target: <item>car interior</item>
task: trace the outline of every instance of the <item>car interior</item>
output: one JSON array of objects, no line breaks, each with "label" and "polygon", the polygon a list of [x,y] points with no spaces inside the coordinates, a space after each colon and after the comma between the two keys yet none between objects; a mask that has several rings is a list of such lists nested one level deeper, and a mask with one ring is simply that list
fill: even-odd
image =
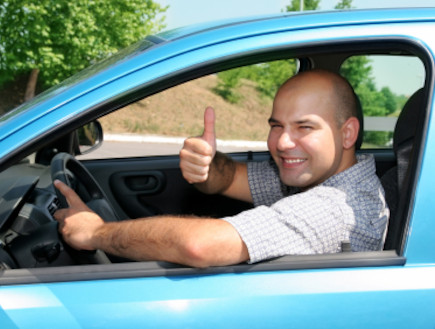
[{"label": "car interior", "polygon": [[[418,176],[428,116],[427,106],[429,99],[427,76],[431,76],[431,68],[423,52],[418,46],[405,42],[372,42],[366,41],[296,49],[282,49],[240,56],[202,65],[169,77],[111,101],[71,122],[68,133],[57,131],[36,141],[23,152],[27,156],[0,173],[0,214],[0,269],[7,270],[1,279],[3,283],[67,280],[78,280],[84,277],[101,278],[189,274],[196,273],[217,273],[348,267],[402,265],[407,261],[403,255],[413,194]],[[374,154],[379,176],[384,187],[391,214],[384,251],[359,253],[343,252],[338,254],[303,256],[290,255],[254,264],[242,264],[220,268],[195,269],[163,262],[133,262],[97,252],[75,251],[63,242],[57,231],[57,224],[52,217],[55,210],[67,204],[53,187],[51,182],[56,178],[69,182],[90,207],[105,218],[119,220],[165,214],[193,214],[199,216],[223,217],[238,213],[253,206],[246,203],[229,199],[218,195],[204,195],[184,181],[178,169],[178,154],[103,158],[80,160],[83,153],[92,154],[98,145],[104,145],[101,126],[96,120],[176,85],[232,68],[293,57],[297,59],[299,71],[320,68],[339,72],[344,62],[353,56],[379,56],[418,60],[423,68],[422,84],[416,85],[399,114],[393,115],[397,121],[391,141],[381,148],[363,144],[357,152]],[[267,151],[248,150],[228,153],[238,161],[260,161],[270,158]],[[83,135],[89,135],[90,130],[93,137],[83,142]],[[372,74],[386,74],[373,67]],[[96,264],[91,271],[82,264]],[[366,113],[363,105],[364,121],[366,126]]]}]

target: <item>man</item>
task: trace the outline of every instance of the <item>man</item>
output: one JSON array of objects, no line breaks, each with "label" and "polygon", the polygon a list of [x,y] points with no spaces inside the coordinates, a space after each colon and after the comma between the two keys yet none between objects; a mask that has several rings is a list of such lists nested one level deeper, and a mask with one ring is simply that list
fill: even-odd
[{"label": "man", "polygon": [[232,217],[221,219],[165,216],[111,223],[106,223],[88,208],[71,189],[59,182],[54,183],[65,196],[71,208],[56,211],[55,217],[60,223],[59,229],[67,242],[77,249],[101,249],[112,254],[138,260],[162,260],[200,267],[235,264],[246,261],[254,262],[287,254],[307,254],[340,252],[343,242],[350,242],[353,251],[378,250],[382,248],[388,215],[382,188],[375,172],[374,159],[370,156],[355,156],[355,148],[359,127],[355,95],[349,84],[341,76],[325,71],[315,70],[299,74],[288,80],[279,90],[274,101],[272,114],[269,120],[270,130],[267,144],[274,162],[244,164],[236,162],[216,151],[216,140],[214,130],[214,110],[207,108],[204,116],[205,128],[201,137],[187,139],[180,153],[180,167],[186,180],[205,193],[220,193],[227,196],[254,203],[256,207]]}]

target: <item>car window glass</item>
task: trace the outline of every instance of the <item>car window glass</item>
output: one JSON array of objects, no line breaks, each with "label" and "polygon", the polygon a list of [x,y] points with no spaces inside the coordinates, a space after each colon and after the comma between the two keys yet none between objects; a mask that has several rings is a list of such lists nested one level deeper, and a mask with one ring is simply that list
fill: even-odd
[{"label": "car window glass", "polygon": [[374,55],[372,56],[354,56],[349,58],[342,64],[340,73],[349,80],[360,100],[363,109],[364,117],[364,136],[362,148],[368,149],[381,148],[387,149],[392,147],[393,132],[397,118],[400,112],[407,100],[412,94],[423,86],[425,78],[425,71],[421,60],[416,57],[408,56],[400,56]]},{"label": "car window glass", "polygon": [[86,155],[78,157],[79,159],[100,158],[111,158],[133,156],[162,155],[178,154],[186,137],[202,135],[203,127],[203,114],[206,107],[211,106],[215,109],[216,117],[215,125],[218,149],[223,152],[252,151],[267,150],[266,140],[269,128],[267,121],[270,115],[274,95],[281,84],[296,72],[296,60],[281,60],[246,66],[202,77],[174,87],[136,102],[100,119],[104,133],[104,142],[100,148]]}]

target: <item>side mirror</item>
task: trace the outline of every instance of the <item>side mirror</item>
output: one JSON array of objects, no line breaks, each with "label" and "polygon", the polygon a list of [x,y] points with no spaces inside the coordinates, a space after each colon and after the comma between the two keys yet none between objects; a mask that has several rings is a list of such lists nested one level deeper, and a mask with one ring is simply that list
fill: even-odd
[{"label": "side mirror", "polygon": [[103,141],[103,132],[101,124],[97,121],[93,121],[77,129],[76,132],[78,146],[76,149],[76,154],[85,154],[89,153],[99,147],[100,147]]}]

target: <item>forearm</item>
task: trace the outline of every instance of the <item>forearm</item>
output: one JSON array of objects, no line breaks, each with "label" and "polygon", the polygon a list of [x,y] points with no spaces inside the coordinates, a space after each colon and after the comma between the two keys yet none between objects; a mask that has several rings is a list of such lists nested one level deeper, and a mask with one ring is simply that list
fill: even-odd
[{"label": "forearm", "polygon": [[[120,222],[116,222],[106,223],[95,232],[92,238],[92,244],[94,249],[100,249],[110,254],[123,257],[134,260],[142,261],[151,260],[165,260],[170,261],[170,259],[164,259],[159,256],[161,250],[170,251],[165,244],[167,240],[159,240],[151,238],[155,229],[150,225],[156,220],[152,218],[147,220],[128,220]],[[167,236],[168,234],[160,228],[160,236]]]},{"label": "forearm", "polygon": [[217,152],[211,166],[208,179],[205,182],[194,184],[201,192],[208,194],[220,194],[235,199],[251,203],[253,202],[248,181],[247,163],[237,162],[226,155],[221,153]]},{"label": "forearm", "polygon": [[218,219],[212,219],[173,217],[165,216],[134,220],[115,223],[108,223],[100,227],[94,234],[93,244],[96,249],[101,249],[111,254],[137,260],[160,260],[183,264],[196,267],[202,267],[233,264],[248,260],[247,249],[237,232],[229,223]]},{"label": "forearm", "polygon": [[205,182],[195,184],[195,187],[202,192],[208,194],[217,194],[222,193],[230,187],[234,179],[236,171],[236,165],[235,161],[228,156],[220,152],[216,152],[216,154],[210,166],[208,178]]}]

